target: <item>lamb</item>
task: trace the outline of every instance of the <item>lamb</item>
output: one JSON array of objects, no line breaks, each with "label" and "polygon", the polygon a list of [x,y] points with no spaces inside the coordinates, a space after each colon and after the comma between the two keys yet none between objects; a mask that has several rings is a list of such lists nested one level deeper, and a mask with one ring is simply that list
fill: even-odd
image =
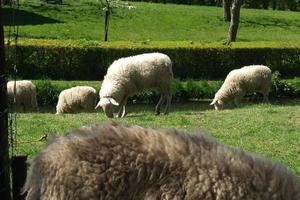
[{"label": "lamb", "polygon": [[268,101],[268,96],[271,88],[272,80],[272,73],[270,69],[266,66],[260,65],[252,65],[250,66],[246,66],[239,69],[232,70],[227,76],[223,84],[216,94],[213,100],[210,105],[214,105],[215,109],[218,110],[223,109],[224,105],[233,102],[237,107],[239,101],[247,94],[257,92],[263,93],[264,102]]},{"label": "lamb", "polygon": [[157,88],[161,94],[161,96],[155,108],[156,114],[160,114],[160,107],[166,100],[165,114],[168,114],[171,102],[171,93],[170,88],[172,77],[173,79],[172,63],[170,59],[167,55],[160,53],[146,53],[138,55],[119,59],[113,62],[109,67],[102,83],[101,89],[99,93],[100,100],[95,108],[102,107],[107,117],[112,118],[113,116],[113,106],[120,106],[120,108],[117,117],[125,117],[127,113],[126,104],[129,96],[142,90],[150,88]]},{"label": "lamb", "polygon": [[[36,87],[31,81],[27,80],[18,80],[20,81],[16,81],[16,85],[14,81],[11,81],[7,82],[7,92],[9,105],[11,105],[15,106],[16,110],[27,112],[25,111],[37,111],[38,109],[37,98]],[[15,100],[14,97],[14,90],[15,92]]]},{"label": "lamb", "polygon": [[160,199],[165,200],[194,200],[205,199],[209,200],[224,199],[257,199],[266,200],[273,199],[300,200],[300,179],[284,165],[272,162],[257,156],[251,155],[244,152],[227,147],[200,133],[196,134],[186,134],[173,129],[168,130],[145,128],[138,126],[123,126],[113,122],[98,124],[71,131],[68,135],[55,138],[51,143],[36,156],[31,165],[23,191],[27,193],[26,200],[51,199],[71,199],[142,200]]},{"label": "lamb", "polygon": [[68,113],[73,113],[81,111],[85,111],[89,112],[93,111],[95,106],[97,102],[97,93],[95,89],[91,87],[85,86],[77,86],[62,91],[59,96],[58,102],[56,108],[57,113],[55,114]]}]

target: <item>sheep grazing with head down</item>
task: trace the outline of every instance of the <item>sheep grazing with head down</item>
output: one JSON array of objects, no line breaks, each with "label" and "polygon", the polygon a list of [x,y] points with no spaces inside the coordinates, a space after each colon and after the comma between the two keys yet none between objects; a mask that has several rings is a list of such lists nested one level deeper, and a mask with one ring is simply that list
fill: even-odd
[{"label": "sheep grazing with head down", "polygon": [[222,109],[227,104],[233,102],[237,106],[239,102],[246,94],[250,94],[255,92],[259,92],[263,94],[264,101],[268,101],[268,96],[271,88],[272,80],[271,82],[272,77],[272,73],[270,69],[266,66],[260,65],[253,65],[251,66],[246,66],[239,69],[232,70],[227,76],[223,84],[216,94],[211,104],[209,105],[214,105],[215,109],[218,110]]},{"label": "sheep grazing with head down", "polygon": [[102,107],[107,117],[112,118],[113,116],[113,106],[120,106],[118,117],[124,117],[127,113],[126,106],[128,97],[133,94],[148,88],[157,88],[161,94],[160,100],[159,101],[155,108],[156,114],[160,114],[160,107],[163,102],[166,101],[165,115],[169,112],[171,101],[171,94],[170,87],[173,76],[172,67],[172,63],[170,59],[167,55],[160,53],[146,53],[138,55],[119,59],[113,62],[109,67],[102,83],[101,89],[99,93],[100,100],[95,108]]},{"label": "sheep grazing with head down", "polygon": [[7,92],[9,105],[14,105],[17,110],[22,111],[37,111],[38,109],[37,98],[36,87],[31,81],[27,80],[20,80],[15,82],[10,80],[7,84]]},{"label": "sheep grazing with head down", "polygon": [[97,93],[95,89],[91,87],[87,86],[77,86],[62,91],[59,96],[58,101],[56,108],[57,112],[56,114],[65,113],[73,113],[81,111],[92,112],[97,102]]},{"label": "sheep grazing with head down", "polygon": [[98,199],[113,200],[150,200],[154,199],[169,200],[194,200],[205,199],[209,200],[226,199],[239,199],[268,200],[272,199],[293,200],[300,200],[300,179],[286,167],[280,164],[227,147],[202,134],[185,134],[175,130],[164,130],[144,128],[137,126],[127,127],[111,122],[77,129],[65,136],[57,137],[47,147],[41,151],[33,161],[30,168],[24,188],[24,192],[27,192],[27,200],[59,199],[85,199],[94,200]]}]

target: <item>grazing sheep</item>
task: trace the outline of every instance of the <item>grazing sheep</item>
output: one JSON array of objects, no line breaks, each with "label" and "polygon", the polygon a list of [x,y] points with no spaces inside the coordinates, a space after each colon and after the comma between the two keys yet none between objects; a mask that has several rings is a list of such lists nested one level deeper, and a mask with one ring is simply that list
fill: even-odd
[{"label": "grazing sheep", "polygon": [[156,199],[167,200],[194,200],[205,199],[210,200],[227,199],[280,200],[300,200],[300,179],[286,167],[278,163],[274,163],[259,157],[251,155],[239,150],[235,150],[220,144],[204,135],[200,134],[194,135],[181,133],[175,130],[164,130],[148,129],[137,126],[127,127],[111,122],[78,129],[73,131],[67,135],[56,138],[43,150],[36,157],[32,162],[24,188],[24,192],[28,191],[26,200],[60,199],[121,200],[152,200]]},{"label": "grazing sheep", "polygon": [[59,96],[58,102],[56,108],[57,113],[55,114],[66,113],[72,113],[82,111],[86,111],[90,112],[93,111],[95,106],[97,102],[97,94],[95,89],[91,87],[85,86],[77,86],[62,91]]},{"label": "grazing sheep", "polygon": [[[31,81],[27,80],[19,80],[21,81],[16,81],[16,85],[14,81],[11,81],[7,82],[7,92],[9,105],[14,105],[17,110],[26,112],[27,111],[37,111],[38,109],[36,87]],[[15,103],[14,100],[14,90],[15,92]]]},{"label": "grazing sheep", "polygon": [[214,105],[215,109],[218,110],[223,109],[224,105],[228,103],[233,102],[237,106],[239,101],[247,94],[258,92],[263,93],[264,101],[268,101],[268,97],[271,87],[272,72],[267,66],[259,65],[254,65],[250,66],[246,66],[239,69],[232,70],[227,76],[223,84],[216,94],[211,104],[209,105]]},{"label": "grazing sheep", "polygon": [[112,118],[113,116],[113,106],[120,106],[118,117],[122,117],[126,116],[127,112],[126,108],[127,100],[129,96],[144,89],[153,88],[157,88],[161,94],[160,100],[159,101],[155,108],[156,114],[160,114],[160,106],[165,100],[167,101],[165,110],[165,114],[168,114],[171,101],[171,95],[170,86],[173,76],[172,67],[172,63],[170,59],[167,55],[160,53],[149,53],[118,59],[108,68],[107,73],[102,84],[100,92],[99,91],[100,101],[95,108],[102,107],[107,117]]}]

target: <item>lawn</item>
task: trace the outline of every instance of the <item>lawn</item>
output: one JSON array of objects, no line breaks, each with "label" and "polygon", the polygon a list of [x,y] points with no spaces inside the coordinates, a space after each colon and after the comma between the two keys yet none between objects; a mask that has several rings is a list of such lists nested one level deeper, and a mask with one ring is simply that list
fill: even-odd
[{"label": "lawn", "polygon": [[[227,38],[227,34],[229,23],[224,22],[222,16],[222,8],[218,7],[196,6],[167,4],[139,3],[130,3],[137,8],[131,10],[121,9],[116,10],[112,15],[110,24],[109,37],[109,41],[129,41],[133,42],[138,41],[185,41],[222,42]],[[64,5],[54,5],[42,3],[38,0],[27,1],[20,0],[20,9],[17,13],[17,23],[20,25],[19,30],[20,38],[31,38],[74,39],[95,40],[99,41],[103,39],[103,13],[97,1],[76,1],[66,0]],[[238,41],[295,41],[300,39],[300,12],[280,11],[248,9],[243,8],[241,11],[241,20],[240,29],[238,35]],[[6,8],[6,25],[9,25],[9,10]]]},{"label": "lawn", "polygon": [[[153,112],[155,105],[130,105],[128,117],[121,119],[113,119],[123,124],[136,125],[140,125],[148,127],[175,128],[191,132],[204,131],[216,138],[219,141],[227,145],[240,148],[253,153],[262,155],[272,160],[284,163],[294,170],[300,176],[300,100],[290,100],[286,102],[273,102],[270,104],[242,104],[239,108],[235,109],[220,111],[215,111],[209,106],[209,102],[192,102],[184,104],[173,104],[171,108],[171,113],[167,116],[163,115],[159,116],[155,116]],[[28,154],[31,159],[44,144],[37,140],[45,134],[53,135],[57,133],[62,134],[77,127],[107,120],[102,111],[91,113],[87,113],[56,115],[53,107],[49,109],[43,109],[41,113],[17,113],[18,137],[17,154]]]},{"label": "lawn", "polygon": [[[190,132],[205,131],[224,144],[264,156],[272,160],[285,163],[300,176],[300,100],[290,100],[286,102],[272,102],[272,104],[254,104],[242,105],[240,108],[218,112],[209,106],[209,102],[193,102],[182,104],[172,104],[172,111],[169,115],[154,116],[154,105],[130,105],[128,117],[114,120],[122,123],[131,125],[135,124],[153,127],[176,128]],[[110,24],[109,41],[116,41],[134,42],[165,41],[186,41],[191,44],[193,40],[202,43],[211,42],[223,42],[227,37],[227,32],[229,24],[224,22],[222,18],[222,8],[201,6],[176,5],[172,4],[131,3],[137,8],[129,11],[122,9],[115,11],[112,16]],[[47,5],[38,0],[26,1],[20,0],[20,9],[17,13],[20,38],[45,38],[65,40],[103,40],[103,18],[101,8],[93,1],[74,1],[66,0],[64,5]],[[46,109],[42,108],[40,113],[17,113],[17,135],[17,154],[27,154],[31,159],[41,148],[45,142],[37,140],[46,133],[50,136],[57,133],[63,134],[71,129],[90,124],[107,120],[103,112],[55,115],[54,107]],[[277,11],[248,9],[242,8],[241,13],[241,22],[238,37],[238,41],[262,41],[291,42],[300,40],[300,12]],[[291,84],[299,88],[299,78],[294,78]],[[6,32],[8,29],[8,18],[9,9],[6,7]],[[52,83],[59,86],[65,86],[64,82],[57,81]],[[88,82],[93,86],[98,87],[99,82]],[[67,82],[71,87],[79,82]],[[87,82],[80,82],[84,86]]]}]

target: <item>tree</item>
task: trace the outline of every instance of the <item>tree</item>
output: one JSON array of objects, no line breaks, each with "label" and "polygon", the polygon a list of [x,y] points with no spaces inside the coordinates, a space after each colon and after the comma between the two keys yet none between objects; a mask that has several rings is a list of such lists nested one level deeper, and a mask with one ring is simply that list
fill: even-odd
[{"label": "tree", "polygon": [[233,0],[223,0],[223,11],[224,9],[223,15],[224,21],[230,21],[231,19],[231,13],[230,9],[231,1]]},{"label": "tree", "polygon": [[108,35],[109,21],[110,15],[112,11],[112,9],[111,2],[109,0],[105,0],[104,6],[103,9],[105,15],[104,16],[105,20],[104,18],[104,41],[107,41],[108,39]]},{"label": "tree", "polygon": [[231,16],[231,21],[229,31],[229,43],[232,42],[236,41],[236,38],[239,24],[240,18],[240,11],[241,7],[243,4],[243,0],[234,0],[232,1]]},{"label": "tree", "polygon": [[132,6],[126,2],[122,2],[119,0],[103,0],[101,1],[103,12],[104,10],[104,41],[108,41],[108,37],[109,23],[110,17],[113,11],[113,9],[120,8],[125,8],[129,10],[130,10],[136,7]]}]

